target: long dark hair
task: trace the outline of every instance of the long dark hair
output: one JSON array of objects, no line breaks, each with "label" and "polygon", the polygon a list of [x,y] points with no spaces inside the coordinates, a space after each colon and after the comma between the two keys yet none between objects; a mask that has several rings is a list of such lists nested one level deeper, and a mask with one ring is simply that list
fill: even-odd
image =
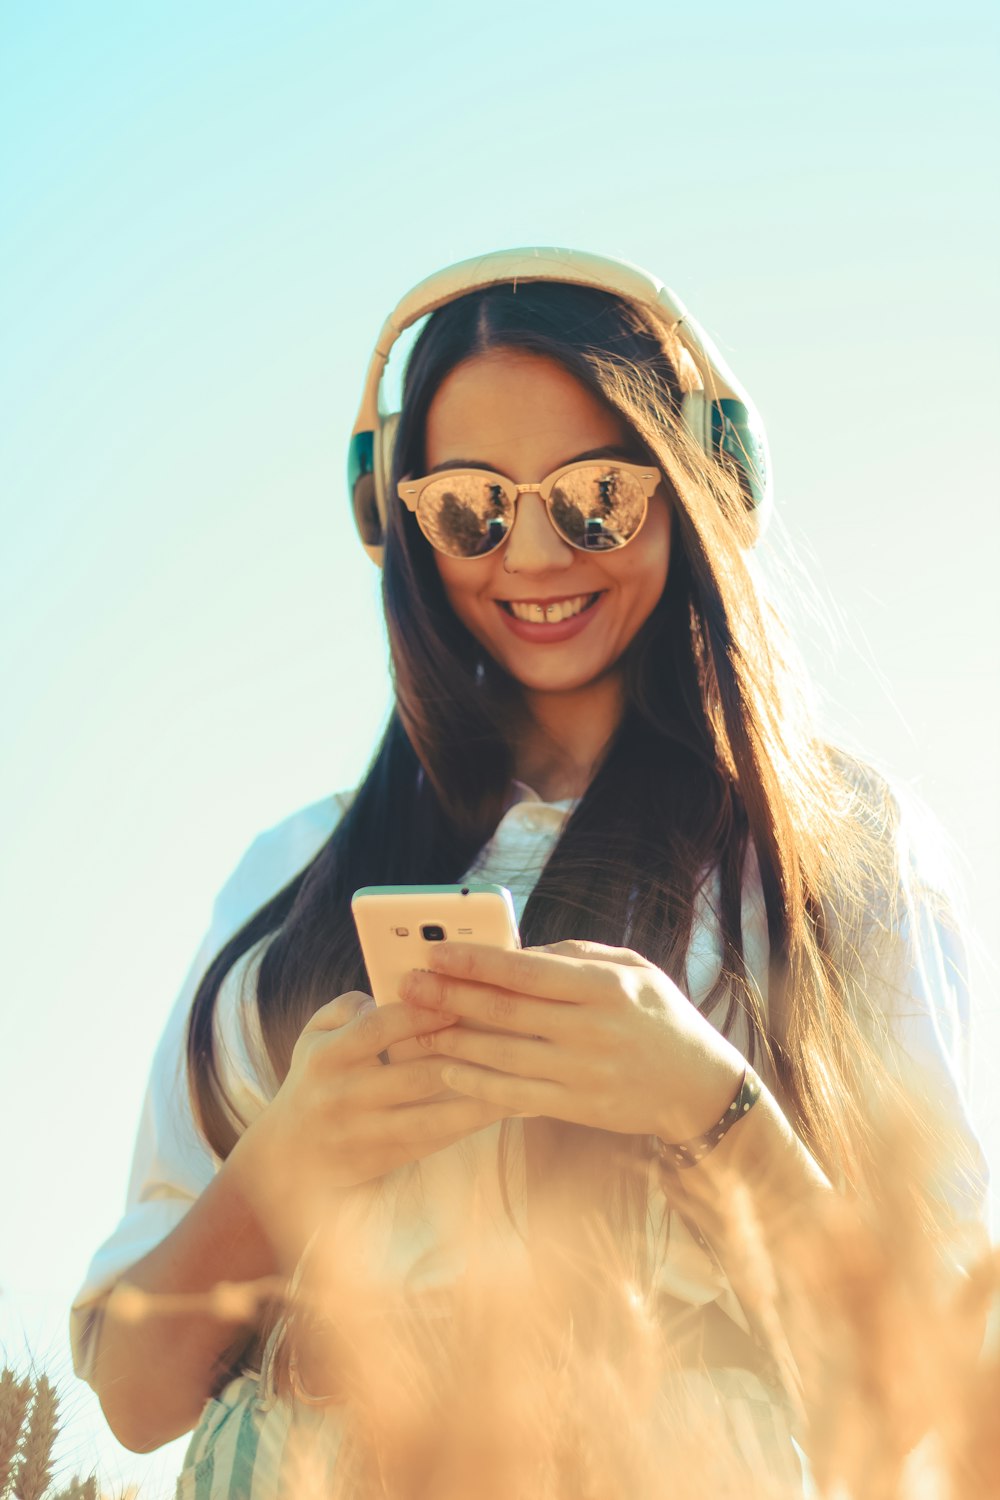
[{"label": "long dark hair", "polygon": [[[526,946],[576,937],[632,947],[683,984],[696,893],[708,874],[718,870],[723,967],[702,1007],[725,1033],[745,1014],[753,1061],[766,1070],[790,1119],[835,1181],[862,1187],[867,1169],[858,1014],[873,1003],[862,978],[875,950],[891,960],[894,810],[883,784],[818,738],[798,686],[778,617],[766,602],[748,557],[745,501],[738,476],[706,458],[686,434],[678,413],[690,371],[677,341],[638,306],[603,291],[541,282],[500,286],[460,297],[432,314],[410,354],[391,479],[423,472],[426,412],[443,378],[465,358],[495,349],[526,351],[557,360],[622,418],[673,489],[674,542],[667,584],[656,608],[626,652],[623,719],[529,899],[521,927]],[[312,863],[257,913],[220,953],[199,985],[187,1035],[190,1082],[201,1130],[219,1158],[230,1152],[244,1124],[224,1087],[213,1035],[213,1012],[221,983],[236,960],[265,938],[255,989],[261,1032],[275,1080],[284,1078],[298,1034],[315,1009],[336,994],[369,987],[348,904],[354,889],[367,884],[458,882],[495,831],[514,771],[506,730],[519,687],[486,655],[450,609],[428,544],[405,507],[389,501],[383,592],[395,692],[394,708],[372,764],[348,812]],[[622,1160],[651,1144],[552,1122],[526,1121],[525,1140],[565,1146],[565,1160],[588,1158],[587,1189],[619,1227],[642,1203]],[[750,845],[760,866],[771,954],[766,1011],[745,963],[740,899]]]}]

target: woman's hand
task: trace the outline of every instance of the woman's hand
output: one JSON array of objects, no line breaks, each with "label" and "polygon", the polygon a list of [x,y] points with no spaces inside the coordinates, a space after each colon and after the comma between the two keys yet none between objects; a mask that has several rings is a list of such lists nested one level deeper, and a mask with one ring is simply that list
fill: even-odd
[{"label": "woman's hand", "polygon": [[519,1116],[545,1116],[624,1133],[655,1134],[668,1141],[682,1141],[707,1130],[724,1111],[739,1086],[746,1060],[699,1012],[664,973],[634,951],[588,942],[566,941],[543,948],[508,952],[480,944],[451,942],[433,947],[430,971],[413,971],[400,991],[402,998],[425,1007],[438,1007],[460,1018],[458,1025],[421,1036],[422,1046],[455,1061],[440,1075],[450,1088]]},{"label": "woman's hand", "polygon": [[295,1226],[284,1239],[305,1240],[321,1211],[342,1192],[381,1176],[399,1165],[425,1157],[511,1113],[505,1107],[443,1090],[441,1057],[423,1055],[384,1066],[378,1057],[387,1047],[451,1027],[455,1017],[438,1007],[430,1010],[397,1002],[377,1007],[370,996],[352,991],[317,1009],[295,1043],[289,1071],[272,1101],[241,1137],[226,1165],[241,1178],[245,1193],[265,1225]]}]

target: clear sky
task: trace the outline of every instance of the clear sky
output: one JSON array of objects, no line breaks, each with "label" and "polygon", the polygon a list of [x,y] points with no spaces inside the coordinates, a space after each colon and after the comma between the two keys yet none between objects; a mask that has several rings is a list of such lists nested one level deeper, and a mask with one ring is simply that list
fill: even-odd
[{"label": "clear sky", "polygon": [[[0,12],[0,440],[3,831],[0,874],[7,998],[0,1061],[6,1188],[0,1251],[0,1340],[17,1360],[27,1342],[56,1375],[66,1373],[65,1310],[92,1250],[118,1219],[150,1053],[221,883],[255,833],[307,802],[357,781],[388,704],[376,574],[351,535],[342,470],[365,363],[384,316],[414,282],[445,264],[501,246],[558,244],[622,256],[659,274],[703,322],[755,399],[769,428],[780,515],[769,550],[795,549],[812,581],[797,617],[831,728],[922,793],[947,829],[967,891],[981,1013],[977,1118],[997,1157],[997,833],[997,477],[985,436],[997,410],[996,20],[988,3],[692,6],[648,0],[360,5],[7,2]],[[142,1479],[144,1496],[164,1492],[177,1452],[142,1463],[100,1436],[95,1404],[80,1387],[62,1456]]]}]

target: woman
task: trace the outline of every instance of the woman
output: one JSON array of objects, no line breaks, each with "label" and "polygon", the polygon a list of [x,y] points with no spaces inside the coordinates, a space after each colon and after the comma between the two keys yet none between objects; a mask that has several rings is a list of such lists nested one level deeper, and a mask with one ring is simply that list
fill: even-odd
[{"label": "woman", "polygon": [[[381,562],[396,706],[369,773],[357,792],[304,811],[256,844],[228,890],[156,1058],[124,1223],[96,1258],[75,1307],[76,1357],[122,1442],[145,1450],[198,1425],[178,1493],[296,1493],[284,1439],[297,1422],[316,1435],[325,1484],[370,1494],[372,1434],[341,1452],[351,1385],[350,1298],[290,1326],[259,1300],[204,1301],[218,1282],[331,1289],[318,1246],[334,1246],[335,1283],[360,1293],[368,1278],[425,1291],[460,1283],[475,1244],[513,1231],[530,1248],[545,1306],[585,1359],[609,1337],[599,1247],[667,1336],[677,1404],[706,1393],[730,1450],[794,1492],[799,1471],[791,1439],[808,1347],[755,1285],[731,1203],[744,1203],[768,1265],[790,1275],[790,1244],[833,1203],[871,1204],[885,1188],[874,1144],[897,1093],[939,1104],[949,1135],[944,1171],[922,1185],[927,1218],[942,1236],[981,1213],[981,1166],[963,1108],[958,1069],[967,1016],[948,909],[923,882],[896,802],[877,776],[818,737],[750,553],[770,501],[765,444],[751,405],[669,293],[631,267],[563,252],[513,252],[453,268],[405,298],[380,341],[355,442],[355,512],[365,546]],[[360,885],[453,882],[475,877],[512,888],[526,951],[512,955],[447,944],[394,1002],[373,1009],[348,903]],[[434,310],[411,352],[398,426],[371,415],[388,345],[417,309]],[[447,1421],[419,1462],[413,1455],[384,1492],[402,1495],[451,1443]],[[585,1493],[562,1459],[551,1493]],[[366,1236],[349,1277],[346,1224]],[[622,1469],[617,1491],[641,1492]]]}]

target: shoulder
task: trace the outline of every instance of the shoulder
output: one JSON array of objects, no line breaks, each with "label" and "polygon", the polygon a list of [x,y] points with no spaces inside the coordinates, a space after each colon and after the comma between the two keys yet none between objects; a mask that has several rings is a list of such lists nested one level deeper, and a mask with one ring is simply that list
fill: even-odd
[{"label": "shoulder", "polygon": [[[197,987],[213,961],[245,923],[316,858],[353,802],[354,791],[336,793],[299,809],[255,836],[215,899],[209,930],[163,1035],[154,1062],[154,1082],[161,1073],[173,1098],[184,1092],[184,1036]],[[256,1009],[256,984],[259,965],[273,934],[254,943],[231,964],[220,985],[213,1013],[220,1071],[226,1090],[244,1124],[258,1112],[275,1088],[268,1070]]]},{"label": "shoulder", "polygon": [[970,1112],[974,1012],[971,991],[965,915],[952,845],[944,829],[911,786],[869,764],[844,757],[845,776],[856,793],[855,823],[882,852],[869,863],[864,921],[855,929],[860,936],[849,993],[854,1013],[895,1081],[901,1084],[920,1113],[935,1122],[943,1160],[950,1161],[949,1179],[942,1189],[945,1197],[971,1220],[984,1213],[989,1172]]},{"label": "shoulder", "polygon": [[[215,953],[266,903],[311,864],[329,840],[356,796],[354,790],[337,793],[305,806],[257,834],[216,898],[208,947]],[[256,1006],[256,985],[259,966],[273,933],[253,944],[232,965],[221,983],[214,1013],[214,1025],[224,1077],[230,1095],[246,1106],[239,1112],[249,1119],[273,1091],[273,1081],[265,1082],[267,1071]]]},{"label": "shoulder", "polygon": [[880,868],[883,883],[889,885],[894,893],[909,896],[919,892],[926,896],[936,895],[944,905],[959,902],[959,888],[951,846],[943,827],[912,786],[872,763],[833,747],[827,752],[835,783],[830,810],[846,830],[867,844],[869,873],[874,876]]},{"label": "shoulder", "polygon": [[232,935],[256,911],[308,866],[328,841],[353,802],[355,790],[336,793],[301,808],[256,836],[217,896],[213,912],[213,929]]},{"label": "shoulder", "polygon": [[882,858],[869,860],[865,920],[855,929],[860,935],[858,950],[867,994],[910,1050],[921,1052],[937,1049],[946,1053],[951,1067],[967,1088],[972,1017],[966,930],[961,892],[949,839],[938,820],[910,785],[854,759],[846,764],[845,773],[858,793],[857,820],[880,847]]},{"label": "shoulder", "polygon": [[[184,1038],[192,1004],[202,979],[225,946],[256,913],[314,860],[335,830],[351,804],[354,791],[337,793],[305,806],[257,834],[217,894],[208,928],[169,1018],[154,1059],[153,1077],[164,1076],[169,1093],[176,1094],[183,1074]],[[214,1016],[225,1040],[233,1047],[245,1011],[248,988],[252,988],[265,943],[257,943],[232,965],[221,986]]]}]

